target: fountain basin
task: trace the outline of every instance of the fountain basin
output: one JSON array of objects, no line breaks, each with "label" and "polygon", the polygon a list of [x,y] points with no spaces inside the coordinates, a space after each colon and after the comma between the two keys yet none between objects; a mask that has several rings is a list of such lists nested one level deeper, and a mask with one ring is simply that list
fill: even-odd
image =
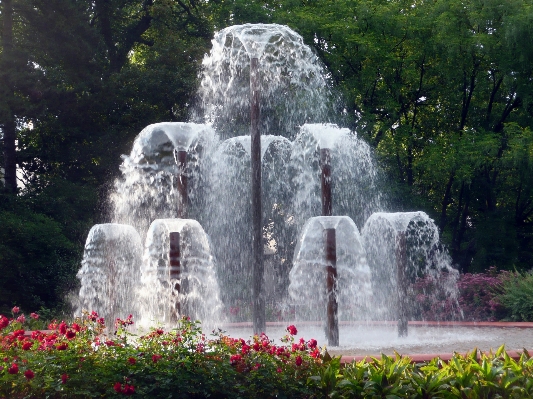
[{"label": "fountain basin", "polygon": [[[379,357],[383,354],[394,356],[396,352],[409,357],[415,362],[423,362],[438,357],[444,360],[449,360],[454,352],[464,354],[475,349],[483,352],[496,351],[503,343],[510,357],[518,358],[523,348],[533,348],[531,341],[533,322],[459,322],[409,321],[409,337],[398,338],[397,323],[385,321],[353,322],[340,321],[339,326],[340,343],[338,347],[327,347],[328,353],[333,356],[340,356],[343,363]],[[326,343],[324,328],[318,322],[296,322],[298,333],[295,338],[316,339],[321,346]],[[252,336],[252,326],[250,321],[241,323],[231,323],[224,325],[228,335],[246,339]],[[267,335],[272,339],[277,340],[287,334],[286,327],[294,323],[286,322],[267,322]]]}]

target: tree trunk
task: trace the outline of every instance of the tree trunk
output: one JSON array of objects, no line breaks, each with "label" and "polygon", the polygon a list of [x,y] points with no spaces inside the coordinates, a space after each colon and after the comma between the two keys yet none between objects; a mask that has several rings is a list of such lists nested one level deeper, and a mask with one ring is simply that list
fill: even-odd
[{"label": "tree trunk", "polygon": [[16,193],[17,189],[16,166],[16,129],[15,116],[12,110],[14,93],[13,86],[13,4],[12,0],[3,0],[2,17],[3,15],[3,32],[2,41],[3,51],[1,63],[2,68],[2,81],[4,88],[4,111],[1,116],[2,120],[0,122],[2,126],[4,146],[4,172],[5,190],[10,193]]}]

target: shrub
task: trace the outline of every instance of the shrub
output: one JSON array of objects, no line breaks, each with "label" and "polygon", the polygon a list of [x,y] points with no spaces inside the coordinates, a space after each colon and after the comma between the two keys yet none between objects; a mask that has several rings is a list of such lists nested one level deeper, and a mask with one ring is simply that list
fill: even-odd
[{"label": "shrub", "polygon": [[456,353],[448,363],[437,358],[425,363],[415,364],[407,357],[401,356],[374,358],[341,366],[340,358],[320,353],[316,340],[295,339],[297,331],[295,326],[289,326],[281,345],[276,345],[264,334],[246,340],[227,337],[220,330],[209,340],[201,331],[198,323],[183,317],[175,330],[167,332],[157,328],[142,337],[133,337],[126,330],[134,321],[130,318],[116,320],[114,335],[104,335],[105,321],[93,312],[71,323],[50,323],[51,331],[26,333],[22,328],[33,318],[21,319],[19,313],[13,312],[15,317],[9,318],[0,315],[0,398],[100,398],[130,396],[142,398],[351,398],[481,398],[498,397],[521,398],[533,396],[531,379],[533,360],[525,351],[517,361],[509,357],[502,346],[496,353],[480,354],[476,351],[463,356]]},{"label": "shrub", "polygon": [[506,272],[501,280],[496,295],[496,300],[506,309],[506,319],[514,321],[533,321],[533,272],[521,273],[517,272],[513,273]]},{"label": "shrub", "polygon": [[506,317],[507,310],[502,301],[501,293],[509,285],[502,284],[510,278],[511,273],[504,271],[498,272],[494,266],[483,273],[471,273],[461,274],[457,280],[457,292],[449,286],[456,281],[450,281],[450,276],[446,273],[442,273],[436,276],[429,276],[418,279],[412,287],[413,296],[415,303],[415,317],[425,320],[440,320],[451,321],[455,320],[478,321],[496,321]]}]

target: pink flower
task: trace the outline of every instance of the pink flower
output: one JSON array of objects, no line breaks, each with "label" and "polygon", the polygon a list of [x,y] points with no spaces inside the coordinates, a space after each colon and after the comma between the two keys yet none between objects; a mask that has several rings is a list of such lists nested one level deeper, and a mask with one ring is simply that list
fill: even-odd
[{"label": "pink flower", "polygon": [[302,358],[301,356],[297,356],[295,360],[296,367],[297,366],[301,366],[302,362]]},{"label": "pink flower", "polygon": [[314,339],[310,339],[308,342],[309,349],[310,348],[316,348],[317,344],[317,341]]},{"label": "pink flower", "polygon": [[156,363],[163,357],[161,355],[155,354],[153,355],[152,356],[152,360],[155,364]]},{"label": "pink flower", "polygon": [[25,375],[26,379],[30,380],[34,378],[34,376],[35,376],[33,371],[29,369],[24,372],[24,377]]},{"label": "pink flower", "polygon": [[128,359],[128,363],[132,365],[134,365],[136,363],[136,359],[132,357],[129,357]]},{"label": "pink flower", "polygon": [[295,335],[297,334],[297,330],[295,326],[293,325],[291,325],[287,327],[287,331],[288,331],[290,335]]},{"label": "pink flower", "polygon": [[91,321],[97,321],[97,320],[99,316],[97,312],[93,311],[86,317]]},{"label": "pink flower", "polygon": [[39,319],[39,315],[36,313],[30,313],[30,317],[36,320]]},{"label": "pink flower", "polygon": [[12,313],[14,314],[18,314],[20,312],[20,308],[16,306],[15,305],[12,309]]},{"label": "pink flower", "polygon": [[69,378],[70,377],[66,374],[62,374],[61,377],[62,384],[65,384]]},{"label": "pink flower", "polygon": [[18,365],[15,363],[13,363],[9,369],[8,367],[8,373],[11,374],[17,374],[19,371]]},{"label": "pink flower", "polygon": [[26,319],[25,318],[24,314],[21,314],[17,319],[18,322],[23,323],[24,323]]},{"label": "pink flower", "polygon": [[281,373],[282,371],[282,369],[278,367],[276,371],[277,373]]}]

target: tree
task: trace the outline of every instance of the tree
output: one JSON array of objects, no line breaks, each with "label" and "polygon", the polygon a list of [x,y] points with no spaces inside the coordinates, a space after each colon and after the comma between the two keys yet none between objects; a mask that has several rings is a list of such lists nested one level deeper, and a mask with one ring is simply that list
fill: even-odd
[{"label": "tree", "polygon": [[[287,23],[303,34],[308,43],[312,43],[342,91],[354,128],[375,146],[392,181],[397,182],[392,201],[397,209],[423,208],[436,219],[455,261],[463,271],[486,268],[492,264],[505,268],[514,266],[528,267],[532,251],[529,238],[532,228],[529,217],[531,194],[523,189],[525,181],[509,177],[523,174],[505,160],[520,147],[519,153],[529,153],[531,146],[523,139],[532,123],[531,94],[531,32],[532,8],[529,2],[518,0],[509,2],[470,0],[466,2],[457,0],[417,1],[404,0],[384,1],[375,0],[357,1],[346,0],[333,3],[324,1],[302,2],[284,2],[274,18]],[[511,149],[511,140],[517,147]]]}]

